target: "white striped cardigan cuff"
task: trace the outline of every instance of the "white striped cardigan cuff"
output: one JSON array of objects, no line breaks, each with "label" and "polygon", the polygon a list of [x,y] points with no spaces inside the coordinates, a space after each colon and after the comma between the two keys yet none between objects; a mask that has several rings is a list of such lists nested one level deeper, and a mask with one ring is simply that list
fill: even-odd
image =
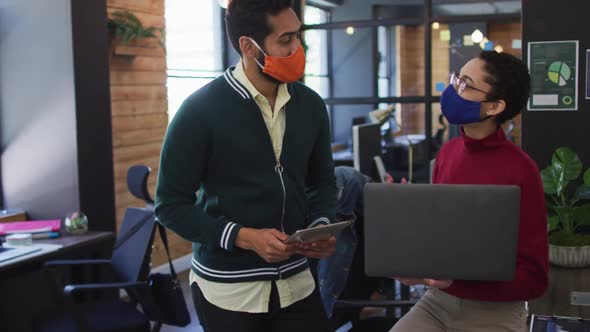
[{"label": "white striped cardigan cuff", "polygon": [[219,246],[224,249],[230,251],[234,249],[235,244],[235,240],[239,231],[241,226],[237,224],[232,222],[228,222],[224,228],[220,239]]},{"label": "white striped cardigan cuff", "polygon": [[307,228],[312,228],[320,224],[327,225],[331,224],[330,223],[329,219],[325,217],[320,217],[313,221]]}]

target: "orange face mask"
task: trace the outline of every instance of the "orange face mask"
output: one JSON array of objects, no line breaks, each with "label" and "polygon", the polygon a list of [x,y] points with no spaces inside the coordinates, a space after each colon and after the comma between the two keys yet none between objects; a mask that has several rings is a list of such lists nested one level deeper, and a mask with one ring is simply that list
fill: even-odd
[{"label": "orange face mask", "polygon": [[297,81],[303,76],[305,68],[305,53],[303,47],[300,45],[296,51],[292,55],[285,57],[276,57],[267,55],[259,46],[255,41],[251,39],[254,44],[265,56],[265,62],[264,67],[255,57],[254,59],[261,68],[262,68],[263,72],[281,82],[290,83]]}]

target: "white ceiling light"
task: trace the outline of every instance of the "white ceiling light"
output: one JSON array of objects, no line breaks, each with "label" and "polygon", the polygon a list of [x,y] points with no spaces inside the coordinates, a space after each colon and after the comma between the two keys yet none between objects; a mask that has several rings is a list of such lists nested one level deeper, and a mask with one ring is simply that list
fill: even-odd
[{"label": "white ceiling light", "polygon": [[354,33],[354,28],[351,26],[346,28],[346,33],[349,35],[353,35]]},{"label": "white ceiling light", "polygon": [[482,32],[478,29],[477,29],[472,33],[471,37],[472,41],[477,44],[481,42],[483,38],[484,37]]},{"label": "white ceiling light", "polygon": [[440,26],[439,22],[433,22],[432,25],[432,29],[437,30],[441,27]]}]

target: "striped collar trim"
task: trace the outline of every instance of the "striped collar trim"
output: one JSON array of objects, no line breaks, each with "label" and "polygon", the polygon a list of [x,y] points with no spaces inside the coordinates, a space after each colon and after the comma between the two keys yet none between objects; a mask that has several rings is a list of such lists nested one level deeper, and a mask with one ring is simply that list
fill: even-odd
[{"label": "striped collar trim", "polygon": [[234,67],[233,67],[226,70],[223,75],[228,84],[245,100],[252,99],[252,97],[246,88],[233,77],[232,71]]}]

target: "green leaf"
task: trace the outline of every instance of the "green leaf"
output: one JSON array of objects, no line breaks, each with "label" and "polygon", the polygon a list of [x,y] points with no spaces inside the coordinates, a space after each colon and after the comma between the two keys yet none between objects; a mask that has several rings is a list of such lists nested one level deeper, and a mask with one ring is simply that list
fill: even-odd
[{"label": "green leaf", "polygon": [[581,184],[577,189],[572,199],[572,204],[574,204],[581,200],[590,200],[590,186],[589,186],[585,184]]},{"label": "green leaf", "polygon": [[[136,15],[128,11],[116,11],[111,13],[108,22],[108,29],[110,34],[115,37],[120,39],[122,44],[127,44],[133,40],[140,41],[144,38],[158,38],[158,43],[164,47],[163,36],[163,28],[151,27],[144,28],[141,22]],[[155,33],[155,31],[162,31],[162,36],[160,39]]]},{"label": "green leaf", "polygon": [[574,217],[576,225],[590,225],[590,204],[589,204],[574,208]]},{"label": "green leaf", "polygon": [[542,170],[541,172],[541,176],[543,184],[544,192],[548,194],[556,194],[557,192],[557,184],[558,180],[554,175],[553,167],[552,166],[548,166],[548,167]]},{"label": "green leaf", "polygon": [[559,217],[556,215],[552,216],[549,216],[548,219],[548,226],[550,232],[559,228]]},{"label": "green leaf", "polygon": [[562,163],[565,174],[565,180],[569,181],[577,179],[580,175],[582,171],[582,162],[579,158],[577,154],[571,149],[566,147],[560,147],[554,152],[552,159],[552,163],[559,161]]},{"label": "green leaf", "polygon": [[590,186],[590,167],[589,170],[588,168],[584,174],[584,183],[588,186]]},{"label": "green leaf", "polygon": [[556,179],[557,180],[556,185],[557,194],[561,196],[566,187],[568,183],[567,179],[566,178],[566,165],[563,163],[559,161],[553,161],[552,166],[553,175]]},{"label": "green leaf", "polygon": [[562,206],[560,207],[554,207],[554,210],[559,218],[559,223],[560,221],[561,228],[564,233],[573,233],[575,229],[574,221],[575,207],[567,206]]}]

